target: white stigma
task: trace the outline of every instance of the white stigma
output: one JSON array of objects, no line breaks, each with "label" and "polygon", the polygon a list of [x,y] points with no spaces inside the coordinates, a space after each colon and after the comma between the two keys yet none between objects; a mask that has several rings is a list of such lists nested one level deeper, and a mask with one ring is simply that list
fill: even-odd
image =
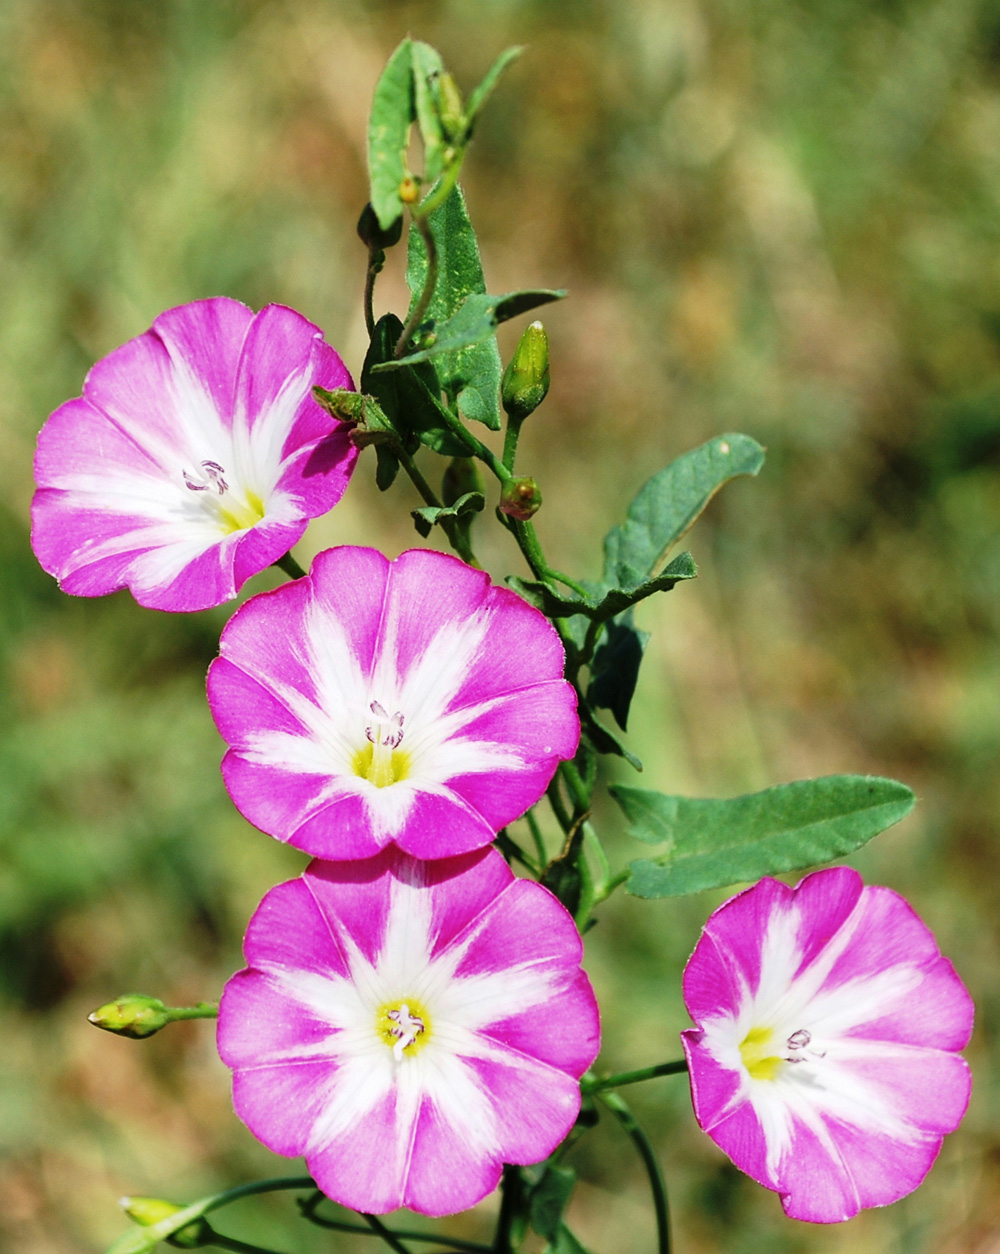
[{"label": "white stigma", "polygon": [[402,712],[397,711],[390,717],[386,709],[377,701],[372,701],[369,706],[377,721],[373,724],[369,724],[366,729],[366,737],[374,745],[387,747],[391,749],[395,748],[402,742],[404,716]]},{"label": "white stigma", "polygon": [[425,1030],[424,1021],[419,1017],[411,1014],[407,1004],[403,1003],[398,1009],[387,1011],[387,1017],[394,1023],[390,1030],[391,1034],[397,1038],[393,1048],[393,1055],[397,1061],[402,1061],[405,1049],[414,1043],[419,1035]]},{"label": "white stigma", "polygon": [[182,475],[187,488],[192,491],[199,492],[214,490],[222,497],[228,489],[228,485],[224,477],[225,469],[215,461],[201,461],[200,466],[203,473],[200,477],[190,474],[186,469],[182,470]]}]

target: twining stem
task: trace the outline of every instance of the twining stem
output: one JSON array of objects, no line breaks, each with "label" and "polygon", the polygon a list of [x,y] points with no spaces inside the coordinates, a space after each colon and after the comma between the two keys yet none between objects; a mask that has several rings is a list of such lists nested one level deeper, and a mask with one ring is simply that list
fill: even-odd
[{"label": "twining stem", "polygon": [[378,1235],[397,1254],[410,1254],[410,1252],[394,1232],[390,1230],[374,1215],[362,1212],[362,1216],[374,1234]]},{"label": "twining stem", "polygon": [[[370,1224],[366,1227],[346,1221],[324,1217],[316,1213],[316,1207],[325,1200],[325,1195],[317,1189],[309,1199],[299,1201],[300,1210],[303,1218],[321,1228],[358,1235],[382,1237],[383,1233]],[[384,1229],[396,1238],[429,1243],[448,1247],[453,1250],[473,1254],[491,1254],[491,1247],[483,1244],[449,1236],[412,1230]]]},{"label": "twining stem", "polygon": [[276,1254],[276,1252],[268,1248],[244,1242],[234,1238],[227,1237],[218,1233],[214,1233],[211,1240],[204,1244],[230,1251],[234,1254]]},{"label": "twining stem", "polygon": [[615,1116],[633,1141],[646,1169],[653,1200],[657,1227],[657,1254],[670,1254],[671,1247],[669,1213],[665,1181],[653,1146],[623,1099],[616,1092],[598,1092],[599,1099]]},{"label": "twining stem", "polygon": [[306,572],[289,552],[282,557],[276,560],[273,564],[281,569],[293,579],[301,578],[305,576]]},{"label": "twining stem", "polygon": [[662,1076],[686,1073],[689,1066],[684,1058],[665,1063],[653,1065],[648,1067],[602,1077],[584,1076],[581,1081],[581,1091],[585,1093],[596,1093]]}]

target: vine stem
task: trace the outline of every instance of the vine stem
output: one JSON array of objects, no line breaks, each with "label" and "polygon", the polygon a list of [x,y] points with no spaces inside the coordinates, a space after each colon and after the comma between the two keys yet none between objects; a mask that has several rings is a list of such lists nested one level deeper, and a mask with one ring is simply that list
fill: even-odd
[{"label": "vine stem", "polygon": [[410,1254],[408,1248],[399,1240],[397,1235],[387,1228],[375,1215],[361,1212],[362,1216],[373,1232],[380,1237],[397,1254]]},{"label": "vine stem", "polygon": [[581,1081],[581,1092],[592,1094],[662,1076],[687,1073],[688,1065],[684,1058],[643,1068],[602,1077],[584,1077]]},{"label": "vine stem", "polygon": [[646,1169],[654,1204],[657,1228],[657,1254],[670,1254],[671,1246],[669,1212],[665,1181],[653,1146],[626,1103],[616,1092],[598,1092],[599,1100],[613,1113],[632,1140]]},{"label": "vine stem", "polygon": [[[316,1213],[317,1206],[327,1199],[318,1189],[309,1199],[299,1201],[300,1212],[305,1220],[321,1228],[368,1237],[382,1237],[382,1233],[370,1224],[363,1226],[351,1222],[324,1217]],[[483,1244],[445,1235],[396,1228],[388,1231],[396,1238],[440,1245],[463,1254],[492,1254],[492,1247]]]},{"label": "vine stem", "polygon": [[276,1254],[276,1252],[268,1248],[249,1243],[217,1233],[213,1233],[212,1239],[204,1244],[233,1252],[233,1254]]},{"label": "vine stem", "polygon": [[281,569],[293,579],[305,577],[306,572],[296,560],[289,551],[282,557],[276,560],[273,564]]},{"label": "vine stem", "polygon": [[516,1174],[518,1168],[506,1165],[503,1167],[501,1204],[493,1246],[493,1254],[512,1254],[512,1244],[511,1239],[513,1223],[516,1216],[519,1190],[519,1179]]}]

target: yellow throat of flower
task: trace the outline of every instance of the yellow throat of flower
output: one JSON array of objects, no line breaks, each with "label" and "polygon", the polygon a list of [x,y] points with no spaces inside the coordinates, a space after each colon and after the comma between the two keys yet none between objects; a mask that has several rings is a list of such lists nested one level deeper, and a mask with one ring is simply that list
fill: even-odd
[{"label": "yellow throat of flower", "polygon": [[743,1063],[752,1078],[758,1080],[773,1080],[785,1060],[775,1051],[774,1030],[766,1027],[753,1027],[740,1045],[740,1052]]}]

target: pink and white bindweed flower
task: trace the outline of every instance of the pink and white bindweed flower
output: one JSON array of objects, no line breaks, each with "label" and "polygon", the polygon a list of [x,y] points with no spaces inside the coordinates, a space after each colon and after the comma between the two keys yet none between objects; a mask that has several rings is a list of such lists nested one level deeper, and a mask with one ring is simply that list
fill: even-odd
[{"label": "pink and white bindweed flower", "polygon": [[333,863],[314,861],[301,877],[269,891],[248,925],[244,951],[249,966],[229,980],[221,1002],[218,1027],[220,1057],[233,1070],[235,1111],[259,1139],[278,1154],[304,1156],[317,1185],[334,1200],[361,1211],[381,1214],[403,1205],[435,1217],[470,1207],[497,1186],[503,1162],[525,1165],[543,1160],[567,1135],[581,1106],[578,1079],[595,1058],[599,1043],[598,1011],[589,981],[580,968],[582,943],[569,913],[544,887],[515,877],[494,849],[427,863],[390,848],[372,859]]},{"label": "pink and white bindweed flower", "polygon": [[317,327],[289,308],[272,304],[256,314],[232,298],[214,298],[167,310],[149,330],[98,361],[86,378],[83,397],[66,402],[53,413],[40,433],[35,461],[36,492],[32,507],[32,544],[39,561],[67,593],[95,597],[127,586],[141,605],[177,612],[204,609],[231,599],[247,579],[285,554],[304,532],[308,519],[327,512],[342,496],[357,457],[347,425],[332,420],[312,398],[311,387],[353,388],[348,370]]},{"label": "pink and white bindweed flower", "polygon": [[492,586],[487,575],[442,552],[410,550],[393,561],[368,548],[342,547],[318,554],[309,576],[249,600],[227,624],[208,681],[209,702],[220,732],[231,747],[222,761],[224,782],[240,812],[262,830],[322,858],[363,858],[393,842],[416,857],[447,857],[484,846],[542,796],[560,760],[573,757],[580,736],[574,689],[562,678],[565,653],[546,618],[510,591]]},{"label": "pink and white bindweed flower", "polygon": [[932,934],[903,899],[888,888],[864,886],[857,872],[840,866],[806,876],[794,890],[768,877],[725,903],[710,918],[684,973],[684,998],[697,1027],[683,1032],[697,1121],[742,1171],[779,1194],[789,1217],[817,1222],[848,1220],[862,1208],[889,1204],[921,1184],[939,1151],[943,1136],[957,1127],[967,1108],[971,1082],[968,1066],[958,1053],[971,1037],[974,1005],[949,961],[940,954]]}]

